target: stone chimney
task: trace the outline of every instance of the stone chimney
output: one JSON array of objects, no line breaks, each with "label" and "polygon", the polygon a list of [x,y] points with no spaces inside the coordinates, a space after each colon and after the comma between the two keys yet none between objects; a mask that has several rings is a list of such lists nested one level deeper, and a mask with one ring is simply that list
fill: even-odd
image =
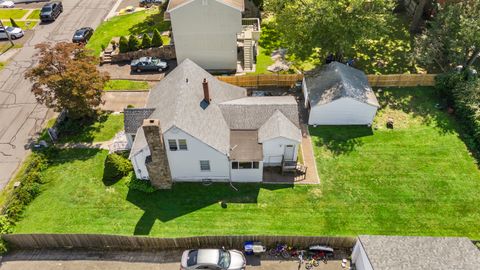
[{"label": "stone chimney", "polygon": [[209,104],[211,100],[210,97],[209,91],[209,87],[208,82],[206,78],[204,78],[203,83],[202,81],[204,96],[204,101],[208,103]]},{"label": "stone chimney", "polygon": [[147,158],[146,165],[149,176],[152,186],[158,189],[170,189],[172,185],[172,180],[170,171],[169,166],[167,154],[164,142],[159,120],[157,119],[145,119],[142,126],[145,136],[151,155]]}]

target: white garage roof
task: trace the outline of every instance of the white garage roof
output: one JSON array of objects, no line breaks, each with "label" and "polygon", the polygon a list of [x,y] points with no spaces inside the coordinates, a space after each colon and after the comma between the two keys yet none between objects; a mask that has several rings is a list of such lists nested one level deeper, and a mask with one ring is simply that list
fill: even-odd
[{"label": "white garage roof", "polygon": [[365,74],[361,71],[337,62],[333,62],[329,64],[306,73],[305,78],[305,85],[308,92],[308,97],[311,107],[326,104],[342,98],[350,98],[379,108],[379,104]]}]

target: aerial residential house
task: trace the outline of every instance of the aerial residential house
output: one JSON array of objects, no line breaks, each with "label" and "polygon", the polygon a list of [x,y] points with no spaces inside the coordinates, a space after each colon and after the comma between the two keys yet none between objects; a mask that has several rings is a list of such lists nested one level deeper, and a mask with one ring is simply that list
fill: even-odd
[{"label": "aerial residential house", "polygon": [[254,62],[257,49],[256,44],[260,35],[260,23],[258,18],[242,19],[242,13],[245,8],[244,0],[170,0],[165,15],[165,19],[171,20],[173,37],[178,64],[189,58],[203,68],[212,72],[226,72],[237,71],[237,61],[245,72],[254,70]]},{"label": "aerial residential house", "polygon": [[303,85],[303,91],[305,98],[306,106],[309,110],[308,125],[371,125],[379,107],[375,94],[370,86],[366,75],[361,71],[338,62],[333,62],[305,74]]},{"label": "aerial residential house", "polygon": [[357,270],[401,270],[405,269],[412,270],[422,270],[426,269],[445,270],[457,269],[468,270],[480,269],[480,251],[468,238],[462,237],[428,237],[406,236],[375,236],[361,235],[358,239],[351,256],[352,262]]},{"label": "aerial residential house", "polygon": [[138,179],[149,179],[157,188],[168,188],[174,181],[215,181],[260,182],[263,178],[263,167],[278,166],[287,161],[296,161],[298,149],[302,136],[299,127],[298,104],[293,96],[270,97],[248,97],[246,89],[231,85],[218,80],[192,61],[187,58],[151,90],[146,108],[125,109],[125,131],[131,144],[130,157]]}]

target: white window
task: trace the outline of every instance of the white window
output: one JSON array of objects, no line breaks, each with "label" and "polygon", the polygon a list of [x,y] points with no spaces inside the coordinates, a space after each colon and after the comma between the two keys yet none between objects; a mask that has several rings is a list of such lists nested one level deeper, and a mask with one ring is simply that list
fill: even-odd
[{"label": "white window", "polygon": [[169,147],[170,151],[176,151],[178,150],[177,141],[175,140],[169,139],[171,140],[168,140]]},{"label": "white window", "polygon": [[210,164],[209,160],[200,160],[200,167],[201,171],[210,171]]},{"label": "white window", "polygon": [[188,150],[187,145],[187,143],[185,139],[179,139],[178,142],[179,150]]},{"label": "white window", "polygon": [[232,162],[232,169],[259,169],[259,162],[253,161],[255,162]]}]

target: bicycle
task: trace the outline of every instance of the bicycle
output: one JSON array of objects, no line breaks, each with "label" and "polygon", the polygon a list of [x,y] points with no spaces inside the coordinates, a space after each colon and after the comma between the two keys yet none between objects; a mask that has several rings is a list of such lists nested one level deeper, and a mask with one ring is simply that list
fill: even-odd
[{"label": "bicycle", "polygon": [[309,259],[305,264],[305,269],[309,270],[315,267],[318,267],[319,266],[319,262],[313,257]]},{"label": "bicycle", "polygon": [[289,259],[291,256],[289,251],[288,250],[288,246],[285,244],[277,244],[277,246],[276,247],[269,250],[268,253],[269,255],[277,257],[281,256],[281,257],[285,259]]}]

